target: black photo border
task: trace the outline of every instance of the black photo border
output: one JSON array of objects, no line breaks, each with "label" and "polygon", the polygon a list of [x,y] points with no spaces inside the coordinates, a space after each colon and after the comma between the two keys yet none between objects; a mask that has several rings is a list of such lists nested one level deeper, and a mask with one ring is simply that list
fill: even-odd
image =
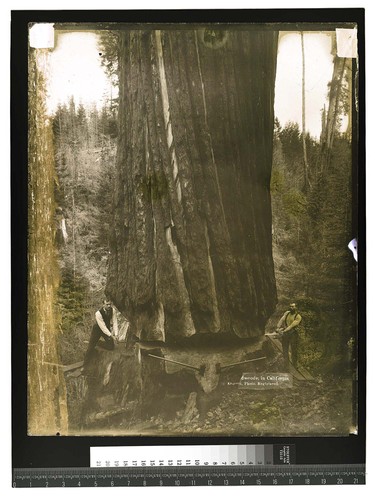
[{"label": "black photo border", "polygon": [[[127,10],[88,10],[66,11],[58,10],[12,11],[11,38],[11,263],[12,391],[12,468],[88,467],[90,463],[90,447],[97,446],[162,445],[267,444],[288,443],[295,444],[297,464],[365,464],[366,424],[366,287],[365,166],[365,36],[364,9],[298,9],[214,10],[149,10],[145,11]],[[359,77],[358,84],[358,131],[357,152],[354,147],[353,166],[357,184],[353,184],[353,231],[357,230],[359,244],[357,277],[358,321],[358,434],[345,437],[202,437],[152,437],[118,436],[114,437],[84,436],[27,436],[27,231],[28,209],[27,205],[28,163],[28,101],[27,86],[28,24],[34,22],[57,23],[156,23],[276,23],[289,23],[294,30],[313,23],[329,23],[335,28],[350,22],[358,26]]]}]

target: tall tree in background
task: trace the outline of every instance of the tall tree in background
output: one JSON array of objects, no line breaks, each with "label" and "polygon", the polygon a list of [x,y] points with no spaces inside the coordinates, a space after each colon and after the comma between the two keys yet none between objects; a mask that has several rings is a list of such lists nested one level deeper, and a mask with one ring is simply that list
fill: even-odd
[{"label": "tall tree in background", "polygon": [[306,80],[305,75],[305,56],[304,39],[303,32],[300,33],[301,40],[302,62],[302,136],[303,152],[304,174],[304,188],[306,192],[310,186],[309,173],[309,169],[307,153],[306,142],[306,121],[305,117],[306,113],[306,102],[305,104],[306,99],[305,80]]},{"label": "tall tree in background", "polygon": [[269,187],[272,161],[273,107],[278,32],[268,31],[234,31],[202,29],[174,31],[124,31],[120,38],[119,74],[120,78],[119,133],[114,201],[114,220],[107,291],[117,306],[130,320],[137,335],[146,340],[167,340],[206,334],[236,335],[240,337],[255,337],[264,333],[265,324],[277,304],[271,242],[271,208]]},{"label": "tall tree in background", "polygon": [[112,114],[116,114],[118,107],[118,98],[113,96],[113,90],[118,88],[119,82],[119,44],[120,32],[113,30],[99,31],[99,42],[101,63],[109,80],[111,83],[111,92],[109,97],[109,108]]},{"label": "tall tree in background", "polygon": [[[342,100],[345,80],[344,76],[347,65],[347,59],[338,57],[337,52],[337,48],[335,39],[332,39],[332,52],[334,56],[334,61],[332,78],[329,89],[329,101],[326,119],[326,123],[324,127],[324,132],[321,137],[321,158],[320,171],[324,173],[329,167],[334,138],[338,131],[338,118],[343,110],[339,108],[342,107]],[[343,109],[348,113],[349,109]],[[349,83],[347,79],[346,81],[347,85]]]},{"label": "tall tree in background", "polygon": [[330,333],[329,340],[325,338],[326,332],[322,330],[321,335],[325,342],[325,357],[333,360],[347,356],[349,339],[355,335],[354,319],[355,315],[355,298],[353,293],[355,284],[355,273],[353,273],[353,259],[347,247],[348,242],[352,239],[352,157],[351,134],[340,132],[342,118],[348,115],[348,124],[351,124],[351,86],[351,63],[345,58],[338,57],[335,39],[333,45],[333,72],[328,95],[329,103],[325,122],[322,128],[319,163],[319,172],[309,200],[311,254],[310,269],[312,288],[319,299],[321,308],[327,316]]}]

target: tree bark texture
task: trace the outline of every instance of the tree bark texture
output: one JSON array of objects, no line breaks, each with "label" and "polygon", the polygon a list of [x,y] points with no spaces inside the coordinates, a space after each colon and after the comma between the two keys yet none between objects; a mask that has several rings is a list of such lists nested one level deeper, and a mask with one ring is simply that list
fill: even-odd
[{"label": "tree bark texture", "polygon": [[216,30],[186,30],[177,31],[126,31],[120,37],[120,91],[117,172],[114,191],[114,222],[112,230],[107,292],[119,309],[128,317],[137,336],[144,340],[173,341],[192,336],[202,338],[208,334],[246,338],[260,336],[276,304],[276,291],[272,256],[270,182],[272,155],[274,89],[278,34],[272,31]]},{"label": "tree bark texture", "polygon": [[54,178],[55,180],[52,128],[48,121],[45,106],[45,83],[43,69],[47,62],[48,50],[38,49],[30,49],[29,64],[29,142],[28,157],[29,161],[28,208],[29,219],[28,246],[28,416],[28,433],[34,435],[67,434],[68,421],[64,375],[60,367],[57,345],[58,328],[55,310],[55,302],[59,278],[55,248],[54,195]]}]

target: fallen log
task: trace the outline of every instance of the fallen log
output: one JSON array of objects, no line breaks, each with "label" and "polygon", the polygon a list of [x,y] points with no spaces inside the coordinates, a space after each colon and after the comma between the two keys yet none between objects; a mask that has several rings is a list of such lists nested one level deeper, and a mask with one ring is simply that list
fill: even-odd
[{"label": "fallen log", "polygon": [[62,369],[64,373],[70,372],[82,367],[84,362],[83,363],[83,359],[82,361],[80,361],[70,365],[62,366]]},{"label": "fallen log", "polygon": [[136,401],[132,401],[124,407],[111,408],[110,410],[97,412],[95,413],[90,413],[86,418],[86,424],[94,423],[103,420],[117,416],[134,410],[136,405]]}]

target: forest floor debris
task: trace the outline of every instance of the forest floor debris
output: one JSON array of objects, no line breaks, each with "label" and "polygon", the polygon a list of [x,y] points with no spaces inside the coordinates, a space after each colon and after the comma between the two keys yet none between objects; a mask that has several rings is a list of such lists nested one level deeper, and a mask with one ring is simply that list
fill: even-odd
[{"label": "forest floor debris", "polygon": [[[186,397],[166,396],[162,411],[156,415],[142,417],[137,411],[126,415],[118,415],[108,419],[106,423],[106,433],[148,435],[204,435],[273,436],[292,435],[296,436],[317,435],[330,436],[347,435],[353,423],[352,380],[346,378],[340,379],[331,377],[313,382],[295,381],[292,388],[280,390],[251,390],[232,386],[220,385],[215,395],[202,411],[200,400],[200,396],[190,395]],[[186,418],[186,401],[196,401],[196,409],[189,407],[189,419]]]},{"label": "forest floor debris", "polygon": [[166,434],[190,434],[269,435],[339,435],[347,435],[352,422],[352,381],[348,379],[337,380],[332,378],[319,382],[295,382],[292,389],[259,391],[237,388],[223,391],[221,401],[204,414],[196,414],[188,423],[182,419],[183,411],[178,412],[174,417],[167,420],[165,415],[154,417],[150,420],[150,428],[157,433]]}]

